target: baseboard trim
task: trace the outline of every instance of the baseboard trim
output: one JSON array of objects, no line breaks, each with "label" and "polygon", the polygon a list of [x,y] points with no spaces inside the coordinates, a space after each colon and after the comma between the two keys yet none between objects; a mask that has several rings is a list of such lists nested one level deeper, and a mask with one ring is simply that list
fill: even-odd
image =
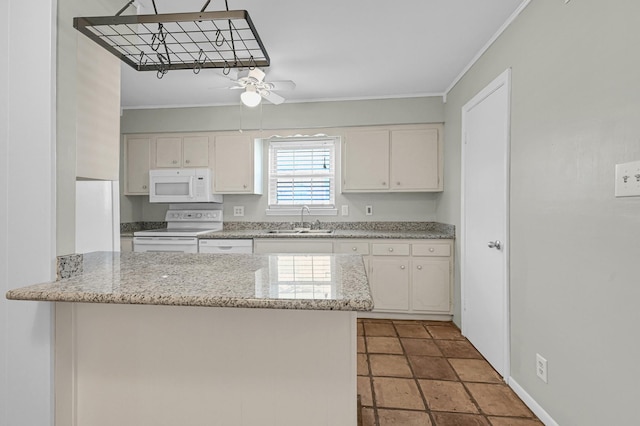
[{"label": "baseboard trim", "polygon": [[411,314],[407,313],[377,312],[370,312],[358,311],[356,317],[366,319],[385,319],[408,320],[422,320],[429,321],[427,320],[438,321],[446,321],[444,322],[452,321],[452,315],[448,314],[419,314],[415,313]]},{"label": "baseboard trim", "polygon": [[543,407],[536,402],[531,395],[522,388],[513,377],[509,377],[508,384],[520,398],[534,413],[546,426],[559,426],[557,422],[545,411]]}]

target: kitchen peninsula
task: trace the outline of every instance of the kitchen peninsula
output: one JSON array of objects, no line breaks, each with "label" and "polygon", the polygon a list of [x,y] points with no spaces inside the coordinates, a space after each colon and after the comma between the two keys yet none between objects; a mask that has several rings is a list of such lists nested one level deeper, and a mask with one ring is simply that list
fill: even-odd
[{"label": "kitchen peninsula", "polygon": [[84,255],[82,274],[54,282],[11,290],[6,295],[11,300],[56,301],[56,415],[58,424],[100,425],[321,425],[356,426],[356,311],[370,311],[373,305],[361,256],[328,254],[236,255],[101,252]]}]

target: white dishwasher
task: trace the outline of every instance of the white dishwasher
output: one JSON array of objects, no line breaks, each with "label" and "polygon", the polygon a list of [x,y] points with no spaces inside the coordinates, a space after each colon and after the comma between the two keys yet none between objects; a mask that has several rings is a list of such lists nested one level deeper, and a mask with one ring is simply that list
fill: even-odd
[{"label": "white dishwasher", "polygon": [[253,253],[253,239],[199,239],[199,253],[216,253],[221,254],[228,253]]}]

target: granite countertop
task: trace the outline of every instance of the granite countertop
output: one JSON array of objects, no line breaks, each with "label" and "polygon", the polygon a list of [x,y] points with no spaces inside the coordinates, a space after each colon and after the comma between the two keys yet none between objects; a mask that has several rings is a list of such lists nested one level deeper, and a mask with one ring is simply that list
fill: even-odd
[{"label": "granite countertop", "polygon": [[282,234],[274,233],[270,233],[264,230],[226,230],[205,234],[197,237],[201,239],[240,239],[244,238],[248,239],[267,238],[293,238],[297,239],[302,238],[343,239],[452,239],[455,237],[451,233],[432,231],[393,231],[371,230],[334,230],[330,233],[304,233],[292,234],[286,233]]},{"label": "granite countertop", "polygon": [[229,254],[129,253],[107,252],[84,254],[83,272],[79,275],[49,283],[39,284],[7,291],[6,299],[19,300],[132,304],[285,309],[362,311],[372,311],[373,303],[362,259],[359,255],[301,254],[273,255]]},{"label": "granite countertop", "polygon": [[[455,239],[455,226],[434,222],[326,222],[319,226],[324,229],[329,229],[334,231],[328,234],[316,233],[280,234],[267,232],[268,230],[293,228],[292,223],[282,222],[229,222],[224,224],[224,230],[199,236],[202,239],[226,239],[287,238],[358,239]],[[124,237],[132,237],[134,232],[123,229],[120,234]]]}]

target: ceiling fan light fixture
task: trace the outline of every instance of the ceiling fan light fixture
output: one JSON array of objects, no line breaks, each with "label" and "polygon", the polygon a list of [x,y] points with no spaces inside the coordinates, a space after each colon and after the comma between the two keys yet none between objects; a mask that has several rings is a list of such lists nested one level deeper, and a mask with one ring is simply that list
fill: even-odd
[{"label": "ceiling fan light fixture", "polygon": [[262,98],[260,94],[257,92],[255,87],[251,85],[247,85],[246,90],[240,95],[242,103],[248,107],[255,107],[260,104]]}]

